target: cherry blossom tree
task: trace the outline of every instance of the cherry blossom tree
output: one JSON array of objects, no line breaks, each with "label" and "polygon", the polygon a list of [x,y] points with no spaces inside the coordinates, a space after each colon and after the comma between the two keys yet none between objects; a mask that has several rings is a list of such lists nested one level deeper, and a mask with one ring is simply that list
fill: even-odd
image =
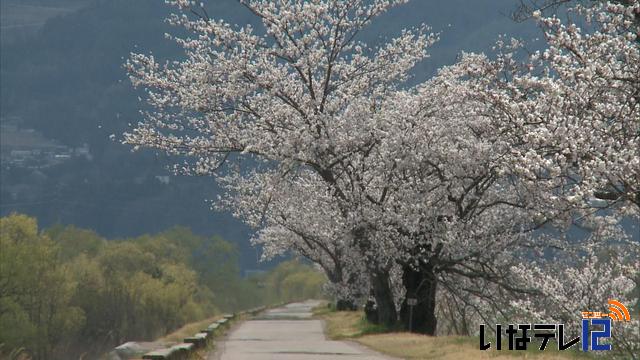
[{"label": "cherry blossom tree", "polygon": [[[617,225],[625,216],[635,222],[637,232],[638,202],[640,114],[638,110],[639,78],[638,16],[640,9],[638,2],[631,1],[624,4],[603,4],[587,8],[578,7],[573,10],[584,17],[591,28],[581,29],[575,24],[564,25],[557,17],[538,18],[546,36],[548,48],[533,55],[524,65],[516,61],[519,42],[499,43],[502,50],[494,61],[483,55],[466,54],[456,66],[444,70],[452,73],[447,82],[463,81],[464,87],[455,94],[465,102],[485,105],[466,108],[468,118],[481,115],[497,137],[495,144],[503,142],[510,151],[498,152],[496,174],[507,174],[540,203],[529,207],[532,219],[564,231],[577,222],[592,232],[585,239],[570,239],[557,234],[542,257],[520,255],[526,264],[508,269],[515,287],[534,290],[520,293],[528,302],[513,302],[530,311],[527,317],[552,321],[576,321],[583,308],[600,308],[614,295],[629,304],[638,304],[638,246]],[[445,287],[444,292],[471,309],[478,309],[474,315],[499,314],[515,316],[518,309],[499,299],[517,299],[501,294],[504,289],[468,278],[458,278],[458,287]],[[627,354],[638,354],[637,323],[620,324],[616,341]],[[523,249],[544,249],[537,239]],[[483,290],[476,294],[459,291],[464,287]],[[558,253],[548,260],[552,248]]]},{"label": "cherry blossom tree", "polygon": [[[186,161],[176,169],[187,174],[212,175],[229,190],[219,204],[259,230],[253,242],[262,245],[268,258],[290,250],[313,261],[326,272],[340,298],[357,298],[371,288],[377,307],[377,321],[392,326],[399,317],[408,328],[436,335],[438,302],[444,295],[463,305],[476,319],[487,313],[515,314],[514,299],[528,299],[533,304],[567,278],[553,276],[552,269],[536,261],[553,248],[568,252],[574,260],[586,243],[538,232],[553,227],[562,234],[578,219],[604,244],[624,239],[616,224],[624,216],[638,217],[639,121],[638,2],[577,9],[595,27],[590,32],[552,18],[539,19],[549,46],[523,63],[516,61],[519,41],[500,42],[497,58],[464,53],[456,64],[441,69],[431,80],[414,87],[403,86],[413,66],[427,57],[426,49],[438,38],[423,27],[408,31],[374,49],[356,40],[359,33],[372,19],[403,0],[285,1],[241,1],[262,22],[264,29],[240,28],[209,18],[204,8],[189,0],[172,1],[182,12],[169,20],[191,31],[194,37],[174,39],[185,48],[186,60],[160,64],[152,55],[133,54],[126,65],[134,85],[145,88],[151,110],[144,112],[144,119],[125,135],[125,144],[161,149]],[[545,281],[540,287],[517,265],[526,262]],[[408,298],[416,298],[419,304],[409,325]],[[627,267],[622,256],[614,259],[609,269]],[[244,157],[252,160],[250,172],[238,165]],[[577,262],[567,261],[561,265],[574,269]]]},{"label": "cherry blossom tree", "polygon": [[564,25],[557,17],[539,18],[549,47],[534,54],[524,70],[518,68],[512,58],[514,53],[508,52],[496,61],[478,61],[478,77],[486,77],[485,82],[476,82],[475,91],[491,106],[491,115],[503,132],[519,136],[526,145],[514,150],[513,161],[519,177],[534,182],[554,182],[559,191],[556,195],[588,212],[598,200],[619,214],[637,216],[640,209],[639,197],[640,163],[639,154],[640,120],[639,98],[640,78],[640,47],[637,41],[640,25],[635,20],[640,8],[638,1],[630,1],[629,5],[609,4],[587,8],[578,7],[574,10],[583,15],[593,28],[584,30],[573,24]]},{"label": "cherry blossom tree", "polygon": [[[402,249],[394,257],[422,273],[416,277],[408,267],[404,272],[407,295],[420,288],[424,293],[417,298],[427,300],[420,322],[429,334],[435,327],[435,318],[429,314],[435,300],[435,284],[458,285],[462,276],[473,282],[472,291],[486,287],[483,283],[514,293],[540,294],[541,290],[509,281],[508,264],[535,259],[526,253],[534,249],[539,255],[549,248],[570,248],[571,240],[566,238],[546,239],[531,232],[548,224],[563,232],[577,220],[609,243],[624,240],[625,234],[613,231],[624,215],[637,221],[640,118],[638,111],[638,26],[635,19],[639,11],[639,3],[632,1],[626,5],[611,4],[575,10],[594,23],[594,29],[582,31],[574,24],[564,25],[556,18],[540,20],[545,31],[549,48],[535,55],[523,66],[514,60],[519,43],[500,44],[504,51],[494,61],[480,55],[465,55],[460,63],[442,70],[437,77],[418,89],[417,102],[406,93],[390,100],[389,113],[379,112],[376,117],[387,116],[389,125],[382,145],[376,148],[386,150],[378,160],[377,174],[393,174],[388,179],[395,189],[387,192],[384,216],[376,223],[390,225],[393,246],[382,247]],[[456,275],[451,282],[442,279],[452,274]],[[460,254],[456,257],[449,254],[454,249]],[[595,200],[606,200],[604,206]],[[490,291],[482,295],[488,299]]]},{"label": "cherry blossom tree", "polygon": [[[569,8],[573,7],[579,4],[585,6],[597,6],[607,2],[604,0],[525,0],[518,0],[518,4],[512,13],[512,18],[516,21],[520,22],[528,20],[534,17],[534,13],[540,12],[540,14],[557,13],[562,7]],[[633,1],[625,0],[612,0],[611,3],[628,5],[633,3]],[[635,15],[636,22],[640,22],[640,15]]]},{"label": "cherry blossom tree", "polygon": [[627,306],[633,314],[630,321],[614,321],[612,330],[613,350],[610,354],[622,358],[638,359],[640,347],[640,321],[632,309],[637,308],[639,299],[636,290],[640,284],[640,263],[636,260],[640,257],[639,244],[612,247],[608,244],[592,242],[588,245],[582,244],[578,249],[566,249],[533,266],[519,265],[513,269],[514,275],[523,282],[540,289],[541,295],[533,297],[523,297],[514,301],[511,305],[515,310],[513,318],[530,319],[537,319],[551,323],[565,323],[570,336],[580,336],[581,328],[581,313],[587,311],[594,311],[609,314],[608,300],[614,299]]},{"label": "cherry blossom tree", "polygon": [[[489,283],[515,293],[533,291],[526,288],[516,288],[509,279],[508,266],[520,260],[518,250],[525,246],[543,248],[549,245],[539,239],[534,242],[530,234],[545,222],[533,216],[547,205],[537,199],[549,189],[521,182],[512,176],[505,160],[515,144],[500,137],[490,120],[481,114],[487,105],[474,99],[469,92],[467,67],[473,65],[477,58],[469,57],[457,64],[444,69],[434,78],[411,92],[401,92],[388,99],[376,122],[387,135],[373,153],[380,157],[374,162],[379,166],[374,170],[379,182],[392,185],[381,187],[386,194],[377,211],[371,211],[367,217],[377,230],[379,254],[386,254],[403,267],[403,284],[406,290],[400,313],[404,323],[409,323],[408,298],[416,298],[420,306],[414,310],[412,329],[434,335],[437,327],[435,313],[438,285],[459,289],[460,277]],[[463,291],[478,291],[469,288]]]},{"label": "cherry blossom tree", "polygon": [[341,310],[355,309],[356,305],[368,291],[368,281],[362,258],[354,248],[350,238],[348,226],[326,184],[312,172],[307,170],[285,178],[277,171],[269,170],[261,172],[253,171],[247,176],[242,177],[235,173],[219,179],[228,192],[218,203],[218,208],[230,210],[239,218],[257,230],[251,242],[263,248],[263,258],[268,259],[292,252],[317,264],[327,274],[329,291],[336,299],[336,309]]},{"label": "cherry blossom tree", "polygon": [[[563,261],[542,264],[537,276],[544,275],[546,281],[539,284],[545,296],[536,299],[533,308],[543,313],[538,316],[569,322],[576,319],[575,314],[583,309],[603,309],[608,298],[615,297],[632,307],[637,306],[640,274],[640,244],[627,240],[627,233],[611,233],[611,227],[625,217],[634,221],[636,233],[640,213],[640,2],[632,0],[603,3],[588,7],[577,6],[574,10],[588,22],[585,30],[573,24],[564,24],[556,17],[543,18],[538,11],[534,14],[545,31],[548,47],[531,58],[533,65],[543,70],[542,75],[529,73],[515,75],[513,82],[529,95],[515,99],[512,93],[508,112],[516,124],[513,128],[533,135],[524,171],[548,181],[554,176],[559,190],[555,195],[564,198],[578,214],[578,218],[594,230],[589,241],[565,248],[562,254]],[[615,345],[625,358],[637,358],[640,347],[638,318],[629,323],[616,323],[614,333]],[[559,309],[554,315],[542,309]]]},{"label": "cherry blossom tree", "polygon": [[[153,147],[194,161],[185,163],[181,170],[187,173],[212,174],[223,165],[232,153],[251,154],[263,160],[279,162],[279,171],[288,172],[300,167],[310,169],[329,187],[343,216],[352,218],[360,198],[350,190],[360,177],[349,161],[351,157],[365,158],[379,136],[369,131],[368,119],[354,119],[341,116],[351,107],[364,107],[375,110],[378,102],[404,81],[415,64],[427,57],[426,49],[438,38],[423,27],[408,31],[376,48],[372,48],[356,40],[358,33],[376,17],[404,0],[346,1],[256,1],[240,1],[263,22],[264,34],[250,27],[236,28],[220,20],[210,19],[205,10],[192,1],[174,1],[183,13],[171,17],[170,21],[195,33],[195,37],[174,39],[185,48],[186,60],[160,65],[152,55],[133,54],[127,65],[133,84],[148,89],[147,101],[154,109],[145,113],[145,118],[129,133],[125,134],[125,142],[137,146]],[[376,273],[375,265],[371,270],[383,290],[377,291],[382,322],[395,323],[395,312],[390,305],[385,269]],[[356,239],[360,247],[367,247],[371,240]],[[351,231],[359,236],[366,235],[359,231]],[[357,190],[361,195],[367,188]]]}]

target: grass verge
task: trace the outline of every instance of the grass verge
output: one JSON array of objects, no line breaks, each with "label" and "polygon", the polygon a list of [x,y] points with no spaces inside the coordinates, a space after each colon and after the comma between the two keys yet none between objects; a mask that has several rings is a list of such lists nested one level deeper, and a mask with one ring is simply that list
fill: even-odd
[{"label": "grass verge", "polygon": [[390,332],[382,326],[371,324],[367,322],[362,311],[349,312],[333,311],[325,305],[314,309],[314,317],[325,320],[325,329],[327,337],[333,340],[352,340],[381,353],[398,358],[415,360],[430,359],[458,360],[485,359],[493,359],[510,360],[521,358],[543,360],[593,359],[594,358],[578,351],[568,351],[560,353],[556,350],[548,348],[544,351],[539,351],[536,343],[531,343],[527,351],[498,351],[494,350],[482,351],[478,349],[479,339],[474,337],[454,336],[441,336],[435,337],[404,332],[394,331]]},{"label": "grass verge", "polygon": [[175,331],[160,338],[154,341],[165,343],[181,343],[184,338],[191,336],[199,332],[203,329],[207,328],[209,325],[222,318],[222,315],[217,315],[206,319],[201,321],[189,323],[180,328]]}]

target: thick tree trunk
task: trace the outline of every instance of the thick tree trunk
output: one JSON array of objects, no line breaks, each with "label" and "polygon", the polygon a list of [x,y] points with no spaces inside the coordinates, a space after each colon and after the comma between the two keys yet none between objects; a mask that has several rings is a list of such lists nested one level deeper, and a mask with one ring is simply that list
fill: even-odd
[{"label": "thick tree trunk", "polygon": [[373,290],[371,290],[370,298],[367,301],[364,308],[365,316],[366,318],[370,323],[377,324],[379,323],[378,318],[377,309],[375,305],[375,301],[373,300],[374,296],[373,294]]},{"label": "thick tree trunk", "polygon": [[[436,296],[437,282],[431,266],[423,266],[419,269],[415,269],[406,264],[403,268],[403,283],[407,291],[406,296],[402,304],[400,314],[401,320],[405,328],[414,332],[431,335],[436,335],[437,321],[435,314]],[[417,303],[413,308],[412,313],[407,301],[408,298],[417,299]]]},{"label": "thick tree trunk", "polygon": [[[335,306],[336,310],[341,311],[356,311],[358,308],[358,300],[362,298],[362,294],[358,294],[356,293],[349,297],[342,295],[337,295],[335,299]],[[340,288],[343,280],[343,274],[342,269],[337,263],[335,268],[327,271],[327,267],[323,267],[328,278],[336,287]],[[354,279],[350,278],[347,280],[348,284],[353,285]],[[353,289],[354,287],[350,287]]]},{"label": "thick tree trunk", "polygon": [[[371,258],[370,254],[366,260],[368,274],[370,279],[370,284],[375,302],[375,307],[377,314],[375,317],[376,323],[390,327],[397,325],[397,313],[393,299],[393,294],[391,290],[389,275],[389,271],[380,269],[376,258]],[[372,246],[371,242],[367,237],[368,226],[364,225],[353,229],[354,242],[360,249],[363,254],[369,253]],[[368,319],[374,319],[371,315],[372,306],[368,302],[365,310]]]},{"label": "thick tree trunk", "polygon": [[397,322],[397,313],[393,299],[393,294],[390,286],[389,275],[387,271],[376,270],[371,273],[371,284],[376,303],[377,317],[378,324],[384,325],[392,328]]},{"label": "thick tree trunk", "polygon": [[[338,295],[335,299],[335,309],[338,311],[357,310],[355,309],[356,305],[352,299],[343,298]],[[342,272],[340,267],[336,266],[336,268],[334,269],[327,270],[327,267],[323,267],[328,278],[330,282],[331,282],[337,287],[341,287],[339,285],[342,281]]]}]

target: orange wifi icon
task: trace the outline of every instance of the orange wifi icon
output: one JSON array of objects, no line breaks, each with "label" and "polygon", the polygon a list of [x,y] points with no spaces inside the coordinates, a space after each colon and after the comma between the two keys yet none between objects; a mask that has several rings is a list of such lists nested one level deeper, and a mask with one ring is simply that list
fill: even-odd
[{"label": "orange wifi icon", "polygon": [[608,302],[610,306],[609,309],[612,312],[608,315],[615,321],[630,321],[630,315],[628,310],[623,304],[616,300],[609,300]]}]

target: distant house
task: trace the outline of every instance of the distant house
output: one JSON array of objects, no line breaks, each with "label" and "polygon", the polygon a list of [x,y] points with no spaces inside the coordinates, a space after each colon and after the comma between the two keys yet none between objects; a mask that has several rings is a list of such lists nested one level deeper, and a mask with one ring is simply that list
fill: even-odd
[{"label": "distant house", "polygon": [[0,159],[4,165],[23,166],[29,165],[35,167],[51,166],[60,163],[69,159],[76,154],[87,156],[89,154],[88,145],[75,152],[53,140],[47,138],[37,131],[33,129],[21,129],[13,122],[7,122],[3,120],[2,125],[0,125]]},{"label": "distant house", "polygon": [[30,150],[11,150],[10,152],[10,156],[13,158],[28,158],[33,156],[34,155],[34,151]]}]

